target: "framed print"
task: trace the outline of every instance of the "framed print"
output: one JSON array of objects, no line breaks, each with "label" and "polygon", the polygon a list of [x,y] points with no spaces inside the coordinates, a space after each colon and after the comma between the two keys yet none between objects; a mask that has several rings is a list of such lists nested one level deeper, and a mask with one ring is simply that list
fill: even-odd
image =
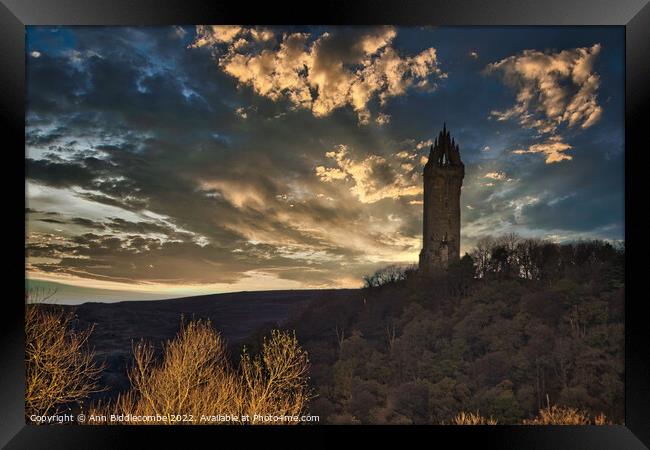
[{"label": "framed print", "polygon": [[141,438],[186,441],[196,433],[235,433],[240,437],[280,433],[280,440],[314,435],[335,445],[339,433],[361,432],[401,442],[404,434],[445,435],[463,444],[503,448],[645,448],[650,441],[648,348],[643,303],[644,255],[642,234],[644,149],[642,115],[647,106],[650,8],[645,1],[605,2],[326,2],[308,11],[295,2],[254,6],[223,2],[78,2],[2,1],[2,108],[8,142],[8,175],[24,156],[24,181],[9,178],[7,193],[19,198],[7,219],[18,227],[17,210],[24,208],[24,245],[7,233],[7,249],[25,263],[8,262],[12,287],[24,274],[25,301],[9,296],[3,339],[2,443],[9,448],[132,447]]}]

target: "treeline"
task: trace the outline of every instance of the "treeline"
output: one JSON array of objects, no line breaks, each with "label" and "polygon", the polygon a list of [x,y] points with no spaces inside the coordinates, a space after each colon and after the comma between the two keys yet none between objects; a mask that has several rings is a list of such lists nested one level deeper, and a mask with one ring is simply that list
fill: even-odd
[{"label": "treeline", "polygon": [[497,238],[486,237],[479,240],[475,248],[466,257],[470,258],[477,278],[510,278],[517,277],[531,280],[550,281],[565,277],[576,279],[583,279],[601,274],[603,270],[623,270],[624,248],[623,244],[612,245],[608,242],[597,240],[583,241],[561,244],[533,238],[522,238],[515,234],[508,234]]},{"label": "treeline", "polygon": [[[470,252],[465,254],[457,263],[453,264],[444,276],[449,281],[466,280],[471,278],[488,279],[520,278],[528,280],[547,282],[568,277],[579,281],[601,276],[622,279],[625,251],[623,243],[614,244],[600,240],[581,241],[561,244],[535,238],[523,238],[513,233],[494,238],[490,236],[481,238]],[[366,288],[372,288],[416,278],[418,274],[416,265],[401,266],[391,265],[362,277]]]},{"label": "treeline", "polygon": [[295,322],[298,337],[310,355],[312,384],[317,395],[309,410],[329,423],[445,423],[465,411],[477,411],[501,424],[531,422],[548,403],[567,408],[577,408],[594,418],[604,416],[617,423],[623,422],[624,274],[624,247],[600,241],[559,244],[509,235],[497,238],[485,238],[443,277],[422,280],[413,269],[388,268],[366,278],[366,288],[346,299],[314,302]]}]

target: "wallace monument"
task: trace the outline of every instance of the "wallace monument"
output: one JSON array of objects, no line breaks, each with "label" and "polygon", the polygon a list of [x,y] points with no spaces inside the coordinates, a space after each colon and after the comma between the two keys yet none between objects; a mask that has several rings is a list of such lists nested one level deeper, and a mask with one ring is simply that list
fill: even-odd
[{"label": "wallace monument", "polygon": [[459,148],[447,130],[446,123],[431,147],[428,160],[424,168],[424,185],[423,246],[419,259],[419,272],[423,275],[431,275],[445,271],[452,262],[459,260],[460,246],[460,202],[461,188],[464,175],[464,165],[460,158]]}]

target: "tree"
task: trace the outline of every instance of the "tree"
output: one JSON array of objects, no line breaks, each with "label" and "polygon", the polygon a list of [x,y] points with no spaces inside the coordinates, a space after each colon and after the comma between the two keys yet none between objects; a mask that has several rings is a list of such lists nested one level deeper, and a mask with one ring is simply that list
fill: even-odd
[{"label": "tree", "polygon": [[476,266],[476,273],[479,278],[485,278],[490,271],[490,260],[492,251],[496,244],[493,238],[489,236],[487,236],[478,240],[476,246],[470,254]]},{"label": "tree", "polygon": [[538,280],[540,275],[539,268],[535,263],[534,257],[539,250],[539,247],[542,245],[540,240],[531,238],[519,241],[516,246],[515,252],[519,268],[519,275],[524,278],[530,280]]},{"label": "tree", "polygon": [[450,265],[447,276],[449,290],[451,294],[466,295],[475,276],[475,268],[474,259],[467,252],[459,261],[458,261]]},{"label": "tree", "polygon": [[391,265],[378,270],[372,274],[363,276],[364,286],[365,288],[379,287],[387,284],[399,282],[407,279],[409,275],[415,271],[414,266],[403,266]]},{"label": "tree", "polygon": [[[200,320],[183,324],[177,337],[165,345],[161,360],[157,361],[153,347],[143,342],[134,346],[134,364],[129,375],[133,388],[112,402],[94,405],[91,410],[92,415],[128,414],[143,416],[159,415],[168,418],[167,424],[187,424],[198,423],[201,416],[227,416],[225,420],[214,423],[249,424],[268,423],[263,416],[298,416],[304,412],[311,395],[308,385],[309,360],[306,353],[299,345],[295,335],[283,331],[273,330],[270,337],[264,340],[261,353],[253,358],[244,350],[239,369],[233,368],[228,361],[225,342],[209,322]],[[189,414],[195,421],[189,422],[178,420]],[[296,424],[294,421],[282,421],[278,424]],[[249,421],[243,422],[240,417],[249,416]],[[137,419],[134,423],[148,423]]]},{"label": "tree", "polygon": [[76,330],[73,325],[74,315],[66,312],[61,307],[50,305],[28,304],[26,308],[25,321],[26,344],[25,351],[26,368],[25,387],[25,405],[26,415],[56,415],[70,404],[75,403],[79,404],[91,394],[102,391],[98,384],[98,380],[105,365],[95,362],[93,352],[88,348],[87,341],[92,332],[92,327],[85,330]]}]

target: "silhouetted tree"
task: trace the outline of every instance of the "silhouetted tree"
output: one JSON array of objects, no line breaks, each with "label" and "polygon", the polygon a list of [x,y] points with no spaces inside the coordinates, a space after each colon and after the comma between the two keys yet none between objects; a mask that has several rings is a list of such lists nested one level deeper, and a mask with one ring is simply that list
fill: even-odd
[{"label": "silhouetted tree", "polygon": [[378,270],[372,274],[363,276],[364,287],[368,288],[375,287],[379,287],[388,284],[406,280],[410,274],[414,272],[415,270],[414,266],[403,266],[391,265]]}]

